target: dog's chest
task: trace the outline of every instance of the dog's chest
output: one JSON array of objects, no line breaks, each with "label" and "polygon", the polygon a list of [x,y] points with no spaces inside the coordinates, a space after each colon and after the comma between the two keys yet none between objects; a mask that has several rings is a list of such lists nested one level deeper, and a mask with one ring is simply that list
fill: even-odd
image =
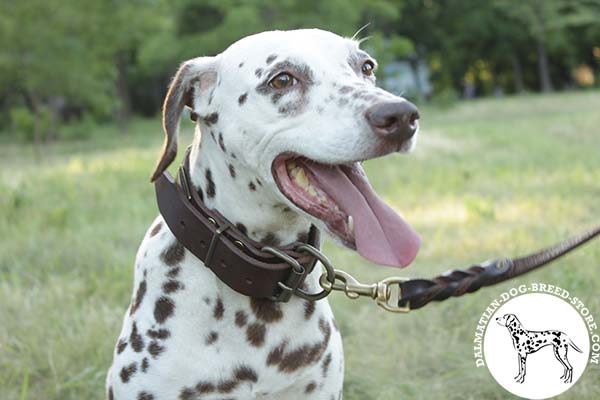
[{"label": "dog's chest", "polygon": [[[112,374],[123,383],[138,382],[137,387],[149,390],[171,390],[180,397],[185,398],[186,390],[191,399],[203,392],[221,395],[235,393],[241,398],[249,398],[289,387],[291,382],[313,375],[326,356],[332,357],[331,352],[341,353],[341,342],[327,301],[311,302],[295,298],[284,304],[242,296],[221,283],[215,275],[177,242],[160,217],[146,236],[137,255],[133,296],[115,352]],[[315,290],[318,271],[308,278],[310,289]]]}]

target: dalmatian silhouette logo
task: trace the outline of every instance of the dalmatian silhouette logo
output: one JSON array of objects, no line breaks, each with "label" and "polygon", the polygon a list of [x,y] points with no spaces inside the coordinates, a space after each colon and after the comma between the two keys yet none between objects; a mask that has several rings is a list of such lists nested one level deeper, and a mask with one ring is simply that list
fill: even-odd
[{"label": "dalmatian silhouette logo", "polygon": [[580,353],[584,353],[569,337],[566,333],[558,330],[535,331],[525,329],[515,314],[505,314],[501,317],[497,317],[496,322],[500,325],[506,327],[511,337],[514,348],[517,351],[519,368],[518,375],[514,377],[515,381],[519,383],[523,383],[526,375],[526,363],[528,355],[535,353],[547,346],[552,346],[555,357],[564,369],[563,374],[560,378],[566,383],[571,383],[573,378],[573,367],[569,361],[568,357],[569,347]]}]

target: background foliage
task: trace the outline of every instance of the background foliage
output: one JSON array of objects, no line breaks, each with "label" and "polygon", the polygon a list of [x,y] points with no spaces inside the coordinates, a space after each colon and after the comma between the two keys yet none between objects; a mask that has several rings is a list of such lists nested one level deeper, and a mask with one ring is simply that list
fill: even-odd
[{"label": "background foliage", "polygon": [[86,129],[64,129],[65,124],[89,123],[95,121],[116,121],[123,132],[133,113],[152,117],[159,109],[169,80],[179,62],[192,57],[215,54],[243,36],[265,30],[318,27],[351,37],[362,25],[369,24],[360,37],[372,36],[365,44],[384,64],[393,60],[424,61],[429,68],[434,89],[432,96],[441,100],[505,93],[560,90],[598,85],[600,57],[600,0],[327,0],[105,0],[27,0],[2,2],[0,6],[0,132],[38,143],[64,137],[83,135]]}]

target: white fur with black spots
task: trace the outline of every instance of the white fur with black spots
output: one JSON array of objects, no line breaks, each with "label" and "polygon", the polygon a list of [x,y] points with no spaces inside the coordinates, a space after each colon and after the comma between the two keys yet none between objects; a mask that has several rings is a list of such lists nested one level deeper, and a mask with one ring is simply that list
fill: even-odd
[{"label": "white fur with black spots", "polygon": [[[371,219],[354,216],[355,204],[338,205],[336,194],[313,193],[313,186],[303,200],[301,181],[316,185],[312,168],[309,178],[295,176],[286,183],[277,160],[287,153],[300,158],[308,168],[315,164],[330,166],[363,183],[360,161],[395,152],[407,152],[415,146],[418,127],[416,108],[403,99],[376,87],[372,70],[377,63],[354,40],[316,29],[267,32],[241,39],[216,57],[201,57],[184,63],[174,79],[165,102],[164,125],[167,137],[154,179],[171,163],[177,151],[177,129],[184,106],[191,108],[191,117],[197,121],[190,157],[190,174],[193,185],[209,208],[216,209],[252,239],[277,246],[305,240],[311,224],[328,233],[336,241],[372,259],[381,253],[385,264],[404,265],[414,257],[414,243],[399,255],[388,249],[377,249],[373,239],[354,237],[354,228]],[[244,297],[221,282],[200,260],[180,246],[160,215],[150,226],[137,253],[132,301],[125,315],[106,383],[108,399],[170,400],[175,399],[341,399],[344,369],[341,337],[327,299],[311,303],[296,297],[283,304]],[[319,291],[317,267],[306,280],[308,291]],[[378,109],[372,109],[381,103],[396,110],[391,120]],[[289,173],[299,173],[287,158],[284,163]],[[375,214],[382,213],[383,206],[369,204]],[[401,228],[408,241],[415,240],[407,228]],[[385,235],[391,228],[386,224],[375,235]],[[315,197],[323,208],[316,211]]]}]

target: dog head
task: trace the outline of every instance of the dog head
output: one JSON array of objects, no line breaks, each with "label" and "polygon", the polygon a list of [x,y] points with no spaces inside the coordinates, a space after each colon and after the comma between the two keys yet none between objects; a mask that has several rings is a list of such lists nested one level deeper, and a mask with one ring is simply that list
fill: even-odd
[{"label": "dog head", "polygon": [[172,83],[164,104],[163,123],[167,139],[152,179],[156,179],[175,157],[179,119],[185,106],[191,108],[191,115],[204,135],[210,134],[221,146],[225,158],[235,157],[236,161],[255,174],[283,203],[329,233],[334,239],[375,262],[398,266],[408,265],[416,255],[421,240],[408,225],[374,193],[359,162],[394,152],[408,152],[415,146],[418,130],[418,110],[411,103],[375,86],[376,61],[367,53],[359,48],[358,42],[323,30],[306,30],[266,32],[241,39],[216,57],[201,57],[187,61],[181,66]]},{"label": "dog head", "polygon": [[519,324],[519,320],[517,319],[516,315],[512,314],[506,314],[501,317],[496,317],[496,321],[499,325],[507,327],[515,327]]}]

